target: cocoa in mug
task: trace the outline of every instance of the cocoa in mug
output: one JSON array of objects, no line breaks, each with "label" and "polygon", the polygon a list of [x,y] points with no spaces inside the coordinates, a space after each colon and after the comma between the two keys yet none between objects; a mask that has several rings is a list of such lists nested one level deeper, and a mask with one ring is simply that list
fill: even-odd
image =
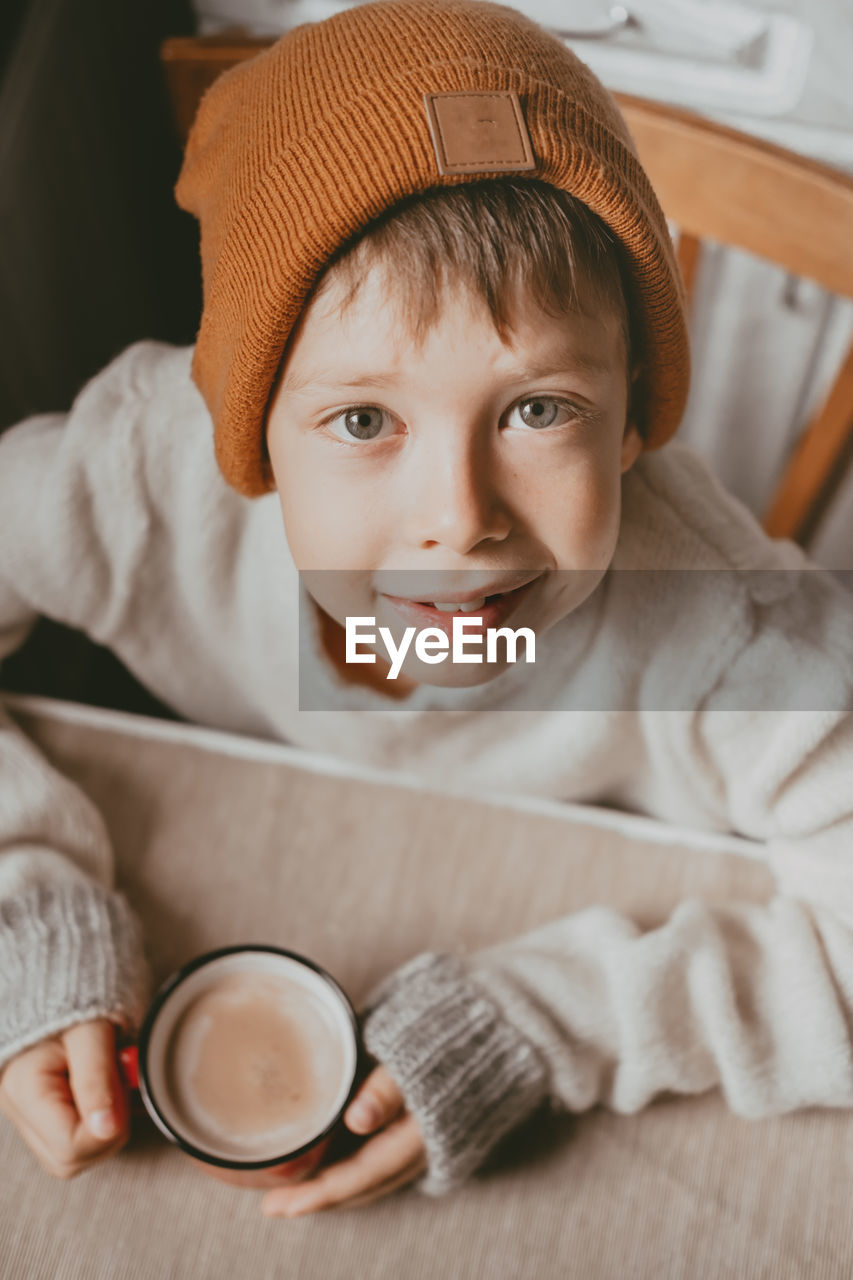
[{"label": "cocoa in mug", "polygon": [[199,957],[179,971],[158,991],[140,1032],[138,1057],[139,1085],[144,1104],[161,1131],[218,1177],[247,1186],[269,1186],[304,1177],[316,1167],[356,1087],[358,1056],[357,1020],[347,996],[328,973],[303,956],[271,946],[228,947]]}]

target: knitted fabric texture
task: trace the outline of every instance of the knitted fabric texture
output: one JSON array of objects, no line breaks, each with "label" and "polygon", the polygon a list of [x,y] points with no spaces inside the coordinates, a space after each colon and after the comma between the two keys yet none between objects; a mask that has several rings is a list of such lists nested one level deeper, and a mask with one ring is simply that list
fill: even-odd
[{"label": "knitted fabric texture", "polygon": [[39,884],[20,895],[0,900],[0,1067],[27,1047],[74,1024],[105,1017],[132,1030],[140,1025],[150,991],[140,928],[123,896],[83,880],[73,883]]},{"label": "knitted fabric texture", "polygon": [[429,1194],[441,1194],[459,1185],[478,1168],[501,1139],[531,1115],[549,1095],[548,1069],[533,1045],[504,1018],[485,992],[467,976],[464,963],[457,957],[424,953],[403,966],[371,995],[364,1027],[366,1049],[390,1070],[410,1110],[417,1116],[428,1158],[428,1172],[420,1188]]},{"label": "knitted fabric texture", "polygon": [[200,221],[204,306],[192,372],[213,419],[217,460],[226,480],[245,496],[257,496],[274,487],[264,439],[267,406],[288,338],[330,256],[400,200],[430,189],[499,176],[485,168],[450,174],[440,173],[423,95],[506,90],[517,93],[536,163],[525,175],[571,193],[601,217],[625,246],[635,297],[628,302],[639,314],[643,369],[634,409],[648,449],[660,446],[675,432],[685,407],[689,379],[689,356],[681,283],[666,222],[614,100],[582,62],[557,38],[512,8],[476,0],[375,0],[316,23],[296,27],[260,55],[228,71],[205,93],[189,138],[176,193],[178,203]]}]

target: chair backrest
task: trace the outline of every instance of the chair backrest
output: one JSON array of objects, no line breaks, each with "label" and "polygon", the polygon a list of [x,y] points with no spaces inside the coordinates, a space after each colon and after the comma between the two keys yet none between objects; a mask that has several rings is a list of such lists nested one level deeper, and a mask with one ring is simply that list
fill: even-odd
[{"label": "chair backrest", "polygon": [[[678,233],[677,252],[689,299],[704,240],[741,248],[779,265],[793,275],[811,279],[833,293],[853,299],[853,177],[680,109],[617,93],[616,97],[635,139],[641,159],[665,211]],[[813,532],[853,454],[853,345],[828,396],[802,432],[786,464],[762,522],[770,534],[805,541]],[[272,41],[233,30],[211,37],[169,38],[161,50],[179,136],[185,140],[203,91],[226,69],[255,55]]]},{"label": "chair backrest", "polygon": [[[704,239],[739,248],[779,265],[792,274],[813,280],[832,293],[853,299],[853,177],[682,110],[622,95],[617,96],[647,172],[668,217],[679,228],[678,255],[689,298]],[[805,540],[812,532],[846,468],[853,443],[853,349],[852,345],[828,396],[799,436],[762,521],[770,534]]]},{"label": "chair backrest", "polygon": [[181,144],[185,143],[200,100],[204,92],[222,73],[238,63],[250,59],[273,42],[268,38],[254,38],[240,30],[226,30],[214,36],[200,37],[171,37],[163,42],[160,52],[176,126]]}]

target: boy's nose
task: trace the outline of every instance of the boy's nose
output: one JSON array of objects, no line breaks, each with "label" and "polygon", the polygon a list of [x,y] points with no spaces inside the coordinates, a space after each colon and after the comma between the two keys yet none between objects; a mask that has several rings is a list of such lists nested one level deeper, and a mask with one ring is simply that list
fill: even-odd
[{"label": "boy's nose", "polygon": [[470,446],[447,450],[433,442],[431,458],[412,459],[411,482],[405,494],[403,518],[407,540],[411,545],[424,546],[434,543],[445,546],[461,555],[467,554],[485,540],[502,541],[509,535],[512,525],[511,513],[495,481],[492,469],[482,451]]}]

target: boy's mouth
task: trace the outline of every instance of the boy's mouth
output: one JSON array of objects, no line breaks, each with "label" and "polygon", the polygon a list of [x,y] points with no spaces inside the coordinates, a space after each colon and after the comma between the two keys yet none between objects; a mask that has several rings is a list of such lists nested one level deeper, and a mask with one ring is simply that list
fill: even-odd
[{"label": "boy's mouth", "polygon": [[429,602],[388,595],[384,596],[404,621],[420,628],[429,626],[438,628],[451,637],[453,617],[460,616],[489,628],[501,626],[515,610],[538,579],[538,576],[514,590],[455,602],[435,601]]}]

